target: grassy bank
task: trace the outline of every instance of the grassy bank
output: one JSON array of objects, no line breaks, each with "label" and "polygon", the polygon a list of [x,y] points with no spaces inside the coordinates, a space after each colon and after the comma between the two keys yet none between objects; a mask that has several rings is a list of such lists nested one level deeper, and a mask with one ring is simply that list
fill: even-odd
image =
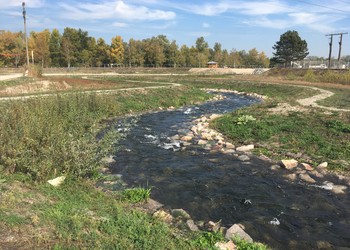
[{"label": "grassy bank", "polygon": [[[98,190],[87,180],[98,178],[98,169],[101,165],[101,158],[116,148],[112,147],[119,135],[112,132],[106,136],[106,140],[97,141],[95,135],[103,126],[102,120],[132,112],[142,112],[160,107],[179,106],[205,100],[210,96],[194,88],[183,87],[183,88],[125,92],[118,95],[92,95],[76,94],[24,101],[2,102],[0,110],[0,150],[1,154],[0,163],[0,218],[0,244],[9,248],[31,248],[80,249],[84,248],[103,249],[177,249],[177,245],[184,249],[194,249],[188,239],[174,236],[174,229],[170,230],[165,224],[145,214],[131,209],[127,202],[122,202],[113,194],[106,194]],[[55,189],[44,182],[47,180],[60,175],[68,176],[68,180],[62,187]]]}]

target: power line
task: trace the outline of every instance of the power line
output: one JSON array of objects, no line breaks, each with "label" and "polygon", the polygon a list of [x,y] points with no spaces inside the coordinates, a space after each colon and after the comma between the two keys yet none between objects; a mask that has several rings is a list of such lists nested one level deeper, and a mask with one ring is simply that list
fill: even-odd
[{"label": "power line", "polygon": [[301,2],[306,4],[315,6],[324,8],[336,11],[345,13],[349,14],[350,12],[348,11],[343,10],[335,8],[322,5],[308,2],[307,1],[299,0],[295,0],[295,1]]}]

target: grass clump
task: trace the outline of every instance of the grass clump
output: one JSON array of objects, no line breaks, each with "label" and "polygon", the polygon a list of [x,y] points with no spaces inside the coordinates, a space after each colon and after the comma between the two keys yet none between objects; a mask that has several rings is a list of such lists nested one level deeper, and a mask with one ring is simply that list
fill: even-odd
[{"label": "grass clump", "polygon": [[196,248],[201,249],[215,250],[216,249],[215,244],[218,242],[224,242],[226,241],[224,237],[221,232],[201,232],[196,235],[196,236],[192,241],[192,242]]},{"label": "grass clump", "polygon": [[147,201],[150,197],[151,193],[151,189],[149,188],[130,188],[132,189],[127,189],[123,190],[122,195],[122,199],[132,203],[136,203],[143,202]]},{"label": "grass clump", "polygon": [[268,250],[269,248],[265,245],[261,243],[250,243],[238,237],[234,237],[234,239],[233,240],[237,248],[237,250]]}]

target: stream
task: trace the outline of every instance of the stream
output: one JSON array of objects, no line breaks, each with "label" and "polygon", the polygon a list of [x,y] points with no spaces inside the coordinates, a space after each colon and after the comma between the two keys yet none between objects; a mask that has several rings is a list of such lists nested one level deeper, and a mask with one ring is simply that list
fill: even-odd
[{"label": "stream", "polygon": [[227,98],[219,101],[212,101],[199,105],[174,110],[157,112],[128,117],[119,120],[115,128],[126,137],[117,144],[119,149],[113,158],[117,161],[110,166],[112,173],[121,175],[123,180],[130,186],[137,187],[152,187],[152,198],[164,204],[166,208],[182,208],[188,212],[195,221],[221,221],[222,225],[228,227],[238,222],[245,226],[245,230],[253,239],[267,244],[274,249],[341,249],[341,247],[350,247],[350,197],[347,188],[344,194],[334,194],[329,190],[319,188],[318,184],[322,184],[325,180],[350,187],[334,176],[328,175],[323,178],[314,177],[317,182],[314,186],[298,180],[294,181],[287,180],[284,176],[289,170],[281,169],[277,171],[270,170],[271,163],[252,156],[249,161],[243,162],[232,154],[224,154],[220,152],[211,152],[200,145],[188,145],[184,148],[181,141],[172,139],[176,135],[186,135],[190,130],[193,121],[203,115],[227,113],[239,108],[254,104],[261,101],[248,96],[222,93]]}]

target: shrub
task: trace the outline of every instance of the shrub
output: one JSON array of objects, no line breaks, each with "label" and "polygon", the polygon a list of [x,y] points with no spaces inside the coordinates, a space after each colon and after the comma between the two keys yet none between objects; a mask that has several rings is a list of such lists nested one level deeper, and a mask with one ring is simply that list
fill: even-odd
[{"label": "shrub", "polygon": [[28,77],[36,77],[34,78],[42,77],[43,70],[41,66],[40,65],[30,64],[29,65],[25,67],[25,71],[26,71]]},{"label": "shrub", "polygon": [[305,74],[304,79],[309,82],[315,82],[317,79],[312,69],[308,69]]}]

